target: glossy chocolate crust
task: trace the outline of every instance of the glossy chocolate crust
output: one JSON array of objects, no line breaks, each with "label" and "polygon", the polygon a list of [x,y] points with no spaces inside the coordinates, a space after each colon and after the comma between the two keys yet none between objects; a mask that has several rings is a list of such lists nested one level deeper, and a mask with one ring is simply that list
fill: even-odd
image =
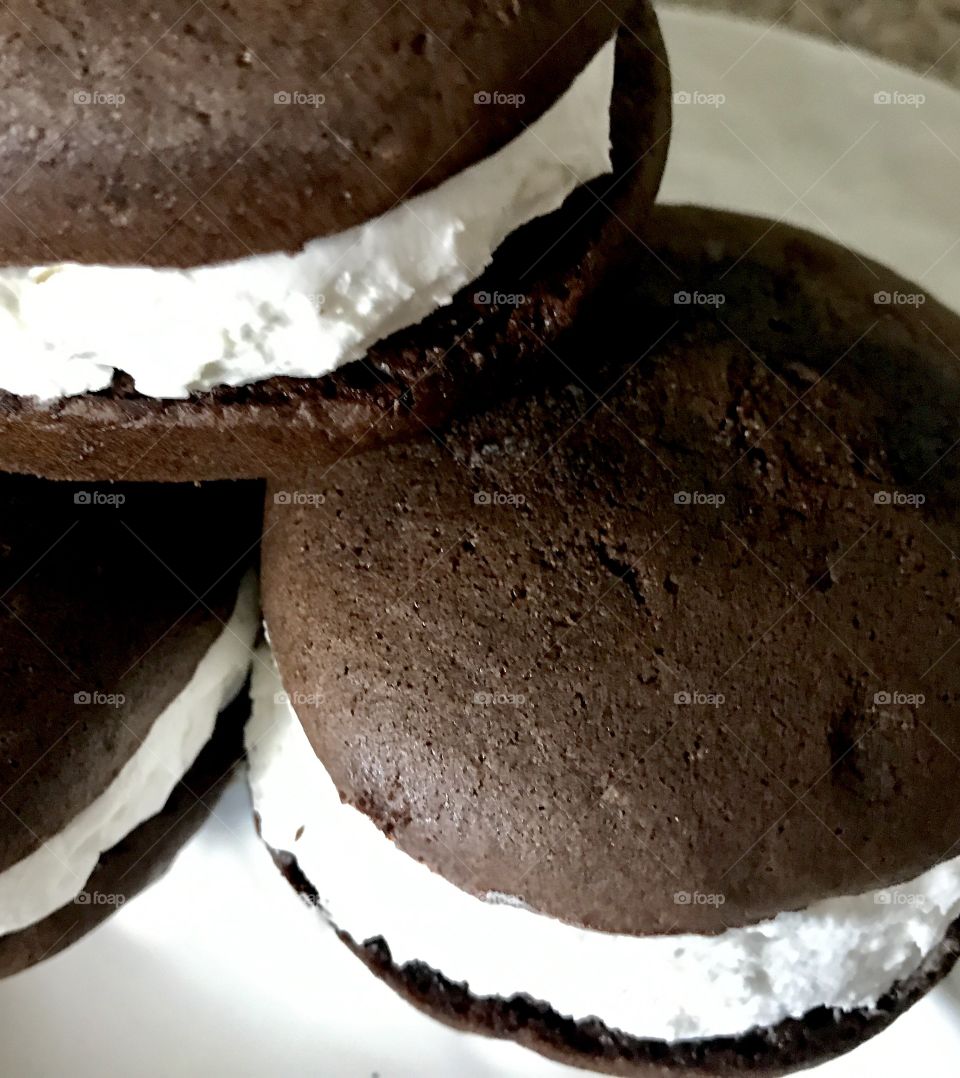
[{"label": "glossy chocolate crust", "polygon": [[[110,914],[162,876],[181,849],[208,817],[242,754],[242,730],[249,713],[249,697],[245,689],[222,712],[213,735],[188,772],[174,790],[163,809],[102,855],[95,871],[82,890],[92,901],[70,903],[22,931],[0,937],[0,977],[10,976],[60,952],[104,921]],[[98,902],[95,896],[111,900]]]},{"label": "glossy chocolate crust", "polygon": [[[186,267],[299,247],[311,239],[341,231],[387,211],[402,199],[427,190],[499,149],[547,110],[616,29],[630,0],[584,6],[574,0],[416,0],[395,4],[365,0],[319,3],[300,0],[227,0],[190,6],[178,0],[125,4],[86,0],[57,4],[55,13],[33,0],[12,0],[0,10],[4,68],[0,115],[6,136],[0,164],[0,264],[29,265],[66,262]],[[524,97],[511,106],[477,103],[475,94],[492,91]]]},{"label": "glossy chocolate crust", "polygon": [[[18,863],[64,827],[106,790],[138,748],[158,717],[182,691],[235,608],[241,577],[256,562],[262,495],[260,484],[74,486],[6,476],[0,483],[0,757],[0,872]],[[123,497],[123,505],[103,502]]]},{"label": "glossy chocolate crust", "polygon": [[[263,554],[263,607],[281,674],[314,747],[342,793],[410,854],[472,894],[505,893],[572,924],[627,934],[722,931],[835,895],[860,893],[915,877],[959,848],[960,806],[944,794],[960,777],[960,672],[952,658],[959,640],[958,434],[960,321],[930,301],[921,311],[874,303],[876,291],[917,288],[786,225],[682,208],[655,214],[650,256],[584,331],[579,366],[561,365],[537,393],[454,425],[447,434],[365,455],[269,493]],[[720,308],[673,302],[680,290],[725,298]]]},{"label": "glossy chocolate crust", "polygon": [[[45,403],[0,392],[0,469],[62,479],[186,480],[277,476],[287,471],[332,464],[343,456],[412,436],[445,422],[458,408],[513,391],[574,320],[603,277],[633,248],[657,190],[665,163],[670,129],[670,78],[659,27],[647,0],[634,0],[619,35],[612,125],[614,172],[573,193],[561,209],[522,228],[503,244],[487,272],[457,295],[451,305],[375,346],[367,357],[318,380],[274,379],[247,387],[223,388],[182,401],[160,400],[137,395],[128,378],[118,373],[111,390]],[[523,296],[520,306],[480,304],[475,297],[481,292]]]},{"label": "glossy chocolate crust", "polygon": [[[872,1009],[838,1012],[824,1008],[746,1035],[671,1043],[634,1037],[608,1027],[598,1019],[575,1021],[552,1010],[549,1005],[522,994],[510,998],[473,996],[466,985],[453,982],[423,963],[394,964],[387,943],[381,937],[359,943],[341,931],[339,937],[369,969],[420,1011],[461,1031],[510,1040],[562,1063],[624,1078],[713,1078],[742,1075],[770,1078],[799,1071],[847,1053],[879,1033],[924,996],[951,971],[960,953],[960,922],[955,922],[940,945],[915,974],[897,983]],[[320,896],[290,853],[272,851],[275,862],[292,886],[316,907]]]}]

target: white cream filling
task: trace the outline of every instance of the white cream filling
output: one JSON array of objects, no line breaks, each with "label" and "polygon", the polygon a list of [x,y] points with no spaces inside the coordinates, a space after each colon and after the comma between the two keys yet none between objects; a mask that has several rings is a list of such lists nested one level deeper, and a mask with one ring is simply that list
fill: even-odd
[{"label": "white cream filling", "polygon": [[[553,107],[497,153],[363,225],[310,242],[297,254],[278,253],[185,270],[67,264],[0,270],[0,390],[48,400],[107,388],[116,369],[131,374],[140,393],[157,398],[180,398],[221,385],[239,386],[279,376],[316,378],[364,355],[375,342],[424,319],[485,270],[499,245],[521,225],[558,208],[574,188],[610,171],[610,112],[615,61],[615,38],[597,54]],[[477,105],[478,111],[507,105]]]},{"label": "white cream filling", "polygon": [[37,922],[82,895],[87,902],[111,902],[115,896],[87,896],[83,889],[103,853],[161,810],[177,784],[183,778],[211,736],[220,711],[236,696],[246,678],[259,625],[258,589],[253,572],[242,583],[234,611],[219,637],[204,655],[189,682],[154,723],[144,740],[105,791],[60,831],[24,859],[0,873],[0,936],[15,932]]},{"label": "white cream filling", "polygon": [[947,862],[902,886],[818,902],[806,909],[715,936],[631,937],[577,928],[526,908],[521,900],[495,895],[485,901],[466,893],[399,850],[364,814],[341,802],[335,785],[311,748],[266,652],[253,677],[254,712],[247,733],[250,782],[265,841],[273,848],[293,852],[334,924],[358,941],[383,936],[397,964],[419,959],[479,996],[527,994],[578,1020],[595,1015],[611,1027],[639,1037],[671,1041],[739,1034],[756,1027],[767,1027],[822,1006],[847,1010],[872,1006],[899,980],[915,971],[943,938],[950,922],[960,916],[960,858]]}]

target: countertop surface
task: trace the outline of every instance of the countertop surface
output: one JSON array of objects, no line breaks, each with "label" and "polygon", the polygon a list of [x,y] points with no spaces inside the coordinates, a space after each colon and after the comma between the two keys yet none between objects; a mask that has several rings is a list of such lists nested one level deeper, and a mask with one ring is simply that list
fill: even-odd
[{"label": "countertop surface", "polygon": [[678,5],[701,11],[725,11],[821,36],[829,40],[857,47],[960,87],[960,0],[684,0]]}]

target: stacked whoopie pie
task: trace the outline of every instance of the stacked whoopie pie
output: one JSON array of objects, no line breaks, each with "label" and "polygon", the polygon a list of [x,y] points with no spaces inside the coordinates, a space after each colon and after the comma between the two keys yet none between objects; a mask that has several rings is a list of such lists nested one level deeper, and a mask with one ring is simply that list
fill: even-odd
[{"label": "stacked whoopie pie", "polygon": [[260,620],[254,560],[259,534],[260,485],[154,486],[126,484],[94,487],[5,475],[0,484],[0,805],[0,977],[21,971],[73,943],[153,880],[209,814],[219,791],[242,752],[242,728],[248,712],[244,688]]},{"label": "stacked whoopie pie", "polygon": [[0,469],[66,479],[189,480],[262,477],[284,461],[311,466],[421,430],[448,417],[459,403],[513,384],[516,370],[551,345],[643,222],[664,168],[670,124],[669,74],[658,26],[648,0],[614,0],[588,8],[569,0],[486,0],[470,4],[417,0],[396,5],[253,0],[228,13],[169,0],[121,6],[93,0],[51,16],[38,9],[29,35],[12,12],[0,13],[5,42],[9,139],[0,167],[4,190],[0,269]]},{"label": "stacked whoopie pie", "polygon": [[228,480],[261,478],[295,462],[302,469],[405,436],[447,417],[466,400],[501,394],[569,325],[649,211],[663,170],[669,127],[669,77],[658,26],[647,0],[621,0],[586,11],[568,0],[451,5],[425,0],[397,5],[258,2],[234,12],[161,0],[149,5],[74,4],[66,13],[0,11],[6,53],[1,268],[0,449],[0,663],[5,677],[0,736],[0,976],[21,970],[70,944],[154,877],[210,809],[239,752],[250,699],[243,692],[261,619],[253,571],[262,523],[262,485]]},{"label": "stacked whoopie pie", "polygon": [[260,486],[214,480],[268,478],[261,586],[268,642],[257,652],[245,744],[258,828],[282,872],[367,966],[423,1011],[461,1029],[504,1037],[576,1066],[622,1075],[785,1073],[852,1048],[886,1025],[948,972],[960,947],[960,811],[945,793],[960,773],[955,647],[960,593],[956,408],[960,322],[941,307],[877,301],[920,291],[884,268],[785,225],[685,207],[652,212],[669,132],[669,75],[655,18],[646,0],[369,4],[248,3],[240,13],[161,2],[115,9],[97,0],[31,26],[44,51],[0,12],[8,53],[1,245],[0,469],[29,474],[2,480],[3,737],[0,857],[0,974],[23,968],[75,939],[168,861],[235,759],[259,610],[248,569],[260,536]]}]

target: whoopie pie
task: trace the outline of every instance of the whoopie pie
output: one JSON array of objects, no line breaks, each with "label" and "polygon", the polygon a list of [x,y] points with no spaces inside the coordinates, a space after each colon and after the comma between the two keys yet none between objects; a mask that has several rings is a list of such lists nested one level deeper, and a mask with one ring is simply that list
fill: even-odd
[{"label": "whoopie pie", "polygon": [[99,0],[24,21],[10,10],[0,10],[7,84],[0,106],[9,137],[0,172],[5,191],[0,232],[0,469],[62,479],[191,480],[277,475],[421,432],[479,393],[509,391],[519,368],[550,346],[641,229],[665,166],[670,120],[669,72],[656,18],[648,0],[616,0],[586,8],[572,0],[516,0],[317,3],[266,0],[221,9],[166,0],[120,7]]},{"label": "whoopie pie", "polygon": [[242,753],[242,728],[250,707],[244,686],[260,621],[255,571],[262,494],[258,484],[80,486],[7,475],[0,479],[0,811],[0,977],[17,973],[75,942],[159,875],[212,810],[217,793]]},{"label": "whoopie pie", "polygon": [[906,280],[834,244],[778,223],[682,206],[655,211],[644,252],[535,390],[455,422],[445,433],[363,455],[269,492],[263,558],[263,604],[277,670],[258,664],[246,751],[259,830],[283,871],[370,968],[420,1009],[458,1028],[510,1039],[567,1063],[617,1075],[783,1074],[855,1048],[919,999],[952,967],[960,946],[960,809],[950,792],[960,775],[958,624],[960,535],[956,403],[960,394],[960,321]]}]

